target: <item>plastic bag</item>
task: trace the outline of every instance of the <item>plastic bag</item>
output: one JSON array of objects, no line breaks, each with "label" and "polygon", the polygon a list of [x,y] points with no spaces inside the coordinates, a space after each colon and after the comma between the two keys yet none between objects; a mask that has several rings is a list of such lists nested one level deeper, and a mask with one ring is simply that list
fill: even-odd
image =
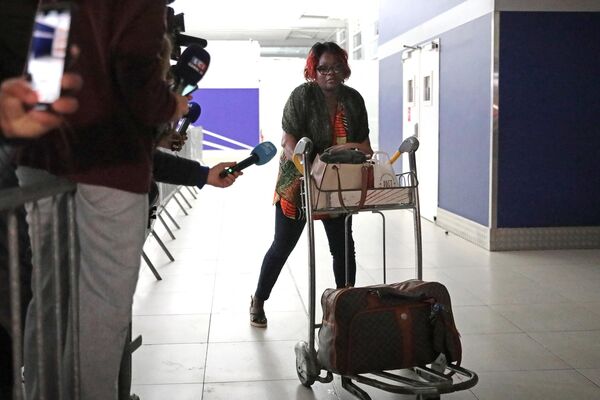
[{"label": "plastic bag", "polygon": [[381,151],[377,151],[372,154],[371,161],[373,164],[374,186],[376,188],[385,188],[398,187],[399,185],[398,179],[393,169],[392,165],[389,161],[389,155],[385,152]]}]

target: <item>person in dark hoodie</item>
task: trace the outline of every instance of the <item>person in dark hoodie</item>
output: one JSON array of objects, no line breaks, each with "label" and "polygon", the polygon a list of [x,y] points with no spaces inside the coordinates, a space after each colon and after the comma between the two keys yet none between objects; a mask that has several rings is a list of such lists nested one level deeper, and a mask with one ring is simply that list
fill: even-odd
[{"label": "person in dark hoodie", "polygon": [[[21,185],[30,185],[54,179],[64,179],[77,183],[75,202],[80,271],[79,276],[79,330],[80,397],[87,400],[113,400],[117,398],[117,378],[131,315],[132,300],[137,281],[148,213],[147,193],[149,188],[152,168],[152,144],[156,126],[180,119],[188,110],[188,99],[172,93],[163,78],[159,54],[166,28],[165,23],[166,2],[158,0],[79,0],[71,29],[71,40],[81,51],[71,70],[81,75],[84,84],[78,95],[79,110],[65,118],[66,122],[61,128],[26,144],[19,152],[17,173]],[[28,399],[38,399],[41,391],[47,391],[49,399],[58,398],[60,375],[69,389],[72,354],[63,354],[65,372],[60,374],[56,368],[46,367],[45,388],[41,386],[35,367],[42,358],[47,366],[55,365],[56,356],[53,314],[49,268],[42,268],[43,293],[41,298],[34,297],[27,316],[25,332],[25,385]],[[41,260],[49,259],[51,224],[51,202],[39,201],[42,249]],[[39,354],[34,344],[36,329],[36,302],[42,302],[42,317],[46,346]]]}]

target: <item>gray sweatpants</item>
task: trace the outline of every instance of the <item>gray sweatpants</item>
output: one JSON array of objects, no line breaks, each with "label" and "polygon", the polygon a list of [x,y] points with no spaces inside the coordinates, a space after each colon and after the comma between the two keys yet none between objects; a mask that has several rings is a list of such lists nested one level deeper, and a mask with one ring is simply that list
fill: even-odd
[{"label": "gray sweatpants", "polygon": [[[132,303],[138,276],[148,214],[147,196],[104,187],[82,184],[78,184],[74,200],[78,243],[80,248],[79,301],[79,335],[81,398],[87,400],[112,400],[117,398],[117,383],[120,363],[130,320]],[[46,398],[53,399],[58,398],[58,372],[53,366],[57,365],[55,312],[51,262],[52,205],[50,200],[39,201],[41,248],[41,263],[43,294],[41,299],[34,296],[27,314],[25,333],[25,383],[28,400],[39,399],[40,390],[36,368],[40,356],[46,361],[45,384],[51,394]],[[21,167],[16,171],[21,185],[29,185],[55,178],[44,171]],[[43,354],[39,354],[35,346],[36,320],[36,304],[40,300],[43,305],[43,335],[45,339]],[[63,380],[69,386],[72,355],[68,344],[63,356],[64,364]],[[30,205],[27,210],[28,220],[31,226],[32,209]],[[67,253],[63,252],[61,257],[65,266]],[[65,334],[63,338],[70,344],[70,338]],[[66,238],[61,238],[60,243],[66,243]]]}]

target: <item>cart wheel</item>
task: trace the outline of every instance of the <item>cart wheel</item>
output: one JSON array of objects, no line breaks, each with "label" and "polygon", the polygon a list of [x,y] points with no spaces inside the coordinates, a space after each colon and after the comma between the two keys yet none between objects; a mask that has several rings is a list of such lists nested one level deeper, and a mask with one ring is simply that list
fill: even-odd
[{"label": "cart wheel", "polygon": [[296,371],[299,379],[302,385],[306,387],[310,387],[315,382],[317,374],[314,370],[314,366],[316,363],[313,354],[312,356],[307,343],[302,341],[297,343],[295,347],[296,361]]}]

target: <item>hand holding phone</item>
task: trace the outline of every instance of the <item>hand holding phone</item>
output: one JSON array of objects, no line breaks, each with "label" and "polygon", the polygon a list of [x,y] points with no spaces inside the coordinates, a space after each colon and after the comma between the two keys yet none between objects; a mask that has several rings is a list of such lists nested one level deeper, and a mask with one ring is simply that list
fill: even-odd
[{"label": "hand holding phone", "polygon": [[[59,114],[69,114],[75,112],[79,105],[75,98],[64,96],[52,103],[52,112],[33,109],[38,99],[37,93],[32,90],[31,85],[22,78],[14,78],[3,82],[0,88],[0,129],[5,136],[9,138],[31,139],[36,138],[61,125],[64,121]],[[62,85],[63,90],[76,91],[81,88],[82,82],[80,75],[67,73],[63,76]]]},{"label": "hand holding phone", "polygon": [[72,5],[68,3],[55,3],[40,6],[36,14],[27,67],[27,74],[33,88],[38,93],[38,102],[35,108],[47,109],[61,96],[61,82],[69,50],[69,38],[72,15]]},{"label": "hand holding phone", "polygon": [[182,96],[186,96],[190,95],[198,89],[198,86],[196,85],[187,85],[184,89],[182,93]]}]

